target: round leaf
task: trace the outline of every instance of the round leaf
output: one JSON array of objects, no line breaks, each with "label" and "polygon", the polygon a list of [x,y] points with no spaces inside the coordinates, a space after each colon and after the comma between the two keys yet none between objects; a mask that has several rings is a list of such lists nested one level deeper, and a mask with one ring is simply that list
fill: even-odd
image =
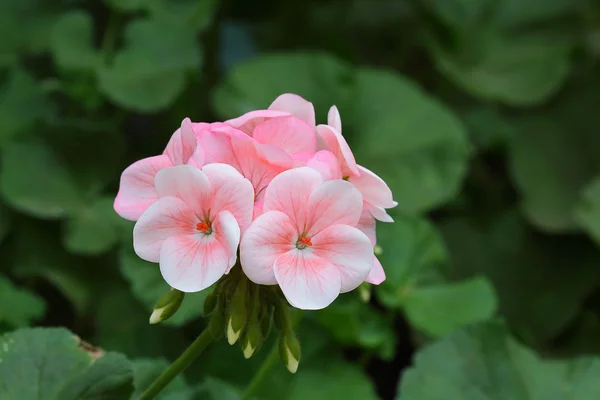
[{"label": "round leaf", "polygon": [[97,64],[99,60],[99,55],[93,47],[93,21],[89,14],[82,11],[73,11],[60,17],[56,23],[53,30],[51,39],[52,49],[56,63],[61,67],[68,68],[93,69]]},{"label": "round leaf", "polygon": [[29,325],[34,321],[43,316],[45,309],[45,304],[42,298],[26,290],[19,288],[6,278],[0,275],[0,304],[8,305],[0,308],[0,324],[4,323],[13,328],[23,327]]}]

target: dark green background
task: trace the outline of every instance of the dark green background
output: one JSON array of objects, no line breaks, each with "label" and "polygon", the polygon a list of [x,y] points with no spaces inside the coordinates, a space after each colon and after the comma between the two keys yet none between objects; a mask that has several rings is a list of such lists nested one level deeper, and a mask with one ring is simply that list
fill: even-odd
[{"label": "dark green background", "polygon": [[[37,399],[34,387],[48,399],[129,398],[133,369],[137,394],[203,330],[202,307],[205,292],[187,296],[178,315],[158,327],[147,324],[154,302],[167,288],[156,266],[138,259],[131,247],[132,223],[120,219],[111,208],[121,171],[135,160],[160,153],[184,117],[207,122],[224,120],[254,109],[264,109],[281,93],[294,92],[314,103],[321,124],[332,104],[340,108],[345,134],[359,163],[380,174],[390,185],[400,206],[391,211],[397,223],[378,225],[380,257],[388,277],[365,304],[357,292],[346,294],[325,310],[305,313],[298,329],[304,355],[295,377],[278,363],[259,392],[262,400],[544,400],[548,399],[591,400],[600,398],[600,181],[600,2],[591,0],[23,0],[0,0],[0,333],[30,326],[61,326],[105,351],[123,353],[105,355],[85,370],[90,361],[65,330],[19,330],[0,339],[0,398]],[[162,398],[236,400],[270,349],[270,341],[249,361],[223,341],[204,354]],[[120,379],[104,379],[110,372]]]}]

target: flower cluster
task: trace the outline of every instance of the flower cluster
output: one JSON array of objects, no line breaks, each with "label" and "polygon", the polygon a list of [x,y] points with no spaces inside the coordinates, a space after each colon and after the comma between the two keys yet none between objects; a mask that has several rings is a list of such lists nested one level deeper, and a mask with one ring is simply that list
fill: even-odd
[{"label": "flower cluster", "polygon": [[340,294],[354,289],[364,282],[378,284],[385,279],[385,274],[373,251],[376,242],[375,219],[387,222],[393,221],[384,210],[395,206],[390,189],[381,178],[357,163],[343,135],[340,116],[335,106],[329,110],[328,124],[316,125],[313,104],[296,95],[284,94],[277,98],[267,110],[254,111],[222,123],[194,123],[186,118],[170,139],[163,154],[137,161],[123,172],[114,207],[119,216],[136,222],[133,234],[135,251],[143,259],[160,264],[161,275],[171,287],[184,292],[196,292],[211,286],[232,269],[239,259],[243,272],[252,282],[263,285],[279,285],[290,305],[302,309],[320,309],[326,307]]}]

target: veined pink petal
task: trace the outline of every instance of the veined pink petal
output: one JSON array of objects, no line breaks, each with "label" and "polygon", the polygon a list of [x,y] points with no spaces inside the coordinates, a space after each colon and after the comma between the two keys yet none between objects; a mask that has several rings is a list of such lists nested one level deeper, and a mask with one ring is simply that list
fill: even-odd
[{"label": "veined pink petal", "polygon": [[317,133],[325,146],[325,150],[331,151],[339,160],[344,176],[359,176],[360,172],[357,165],[353,154],[343,135],[329,125],[320,125],[316,127]]},{"label": "veined pink petal", "polygon": [[236,219],[232,213],[226,210],[225,210],[218,213],[212,225],[213,233],[218,241],[225,249],[229,255],[229,263],[225,273],[228,273],[235,264],[237,260],[237,251],[240,241],[241,233],[240,228]]},{"label": "veined pink petal", "polygon": [[276,98],[274,102],[269,106],[269,110],[273,110],[284,111],[296,116],[304,121],[312,127],[316,125],[314,108],[312,103],[297,95],[286,93],[288,94],[283,94]]},{"label": "veined pink petal", "polygon": [[363,203],[362,197],[359,191],[347,181],[338,180],[327,181],[322,183],[313,190],[308,200],[308,215],[309,221],[307,225],[308,235],[312,237],[324,229],[332,225],[339,224],[343,224],[353,226],[357,224],[362,213]]},{"label": "veined pink petal", "polygon": [[386,210],[380,207],[375,206],[369,203],[365,202],[365,206],[374,218],[380,221],[385,222],[394,222],[393,218],[388,214],[387,214]]},{"label": "veined pink petal", "polygon": [[273,145],[282,149],[291,155],[295,153],[305,152],[312,153],[316,152],[316,138],[313,126],[309,125],[298,117],[292,115],[284,117],[273,118],[260,124],[255,128],[252,137],[260,143]]},{"label": "veined pink petal", "polygon": [[272,118],[290,115],[290,113],[282,111],[270,110],[255,110],[247,113],[237,118],[226,121],[224,122],[227,124],[242,131],[250,136],[251,136],[256,126]]},{"label": "veined pink petal", "polygon": [[196,234],[195,224],[199,221],[193,210],[182,200],[174,197],[163,197],[152,204],[141,216],[134,227],[133,234],[133,241],[134,249],[138,256],[146,261],[156,262],[160,262],[160,251],[163,244],[166,239],[172,236]]},{"label": "veined pink petal", "polygon": [[272,166],[281,168],[281,171],[292,168],[293,166],[293,161],[289,154],[282,149],[273,145],[267,144],[262,144],[257,142],[253,142],[255,146],[257,154],[260,159],[268,162]]},{"label": "veined pink petal", "polygon": [[202,146],[197,146],[196,149],[188,161],[187,164],[193,166],[197,168],[202,168],[205,164],[205,154],[204,150]]},{"label": "veined pink petal", "polygon": [[311,251],[317,256],[328,261],[338,268],[341,275],[341,292],[346,292],[354,289],[362,283],[367,277],[373,266],[373,246],[367,236],[359,230],[353,227],[346,225],[332,225],[311,238],[312,244]]},{"label": "veined pink petal", "polygon": [[364,167],[358,166],[360,172],[360,176],[352,176],[347,180],[351,183],[362,193],[364,201],[381,208],[392,208],[396,204],[393,199],[392,193],[389,187],[381,178],[371,171]]},{"label": "veined pink petal", "polygon": [[120,216],[128,220],[136,221],[147,208],[158,199],[154,183],[154,178],[159,170],[173,166],[171,161],[166,155],[161,155],[143,159],[136,162],[123,171],[120,181],[120,187],[114,203],[114,209]]},{"label": "veined pink petal", "polygon": [[273,210],[281,211],[291,219],[298,232],[302,232],[306,231],[308,220],[308,205],[310,196],[313,191],[322,181],[320,174],[316,171],[307,167],[302,167],[283,172],[276,176],[270,183],[266,190],[263,209],[265,212]]},{"label": "veined pink petal", "polygon": [[233,151],[231,140],[231,135],[225,132],[207,130],[199,133],[198,140],[200,145],[204,151],[203,155],[205,164],[218,163],[225,163],[233,166],[237,169],[237,160]]},{"label": "veined pink petal", "polygon": [[374,247],[376,243],[376,221],[366,205],[367,204],[363,204],[363,209],[358,223],[355,227],[366,235],[370,240]]},{"label": "veined pink petal", "polygon": [[328,113],[328,125],[332,127],[340,133],[342,132],[342,127],[341,118],[338,110],[336,106],[335,105],[330,108],[330,109]]},{"label": "veined pink petal", "polygon": [[242,233],[246,230],[252,220],[254,200],[254,190],[250,181],[243,177],[236,169],[229,165],[216,163],[204,166],[202,171],[209,180],[211,189],[209,204],[205,206],[207,210],[210,210],[211,216],[214,216],[222,211],[228,211],[235,217]]},{"label": "veined pink petal", "polygon": [[365,280],[367,282],[376,285],[378,285],[384,281],[386,277],[384,270],[381,264],[375,255],[373,261],[373,266],[368,276]]},{"label": "veined pink petal", "polygon": [[195,211],[198,215],[206,209],[201,207],[206,205],[212,193],[211,184],[204,172],[190,165],[181,165],[162,170],[158,172],[155,178],[155,185],[159,197],[175,197],[180,199],[186,203],[190,209]]},{"label": "veined pink petal", "polygon": [[268,211],[256,218],[247,230],[242,238],[240,246],[240,261],[245,274],[252,281],[258,284],[272,285],[278,283],[275,279],[273,268],[275,261],[279,256],[293,249],[298,238],[296,230],[288,216],[279,211]]},{"label": "veined pink petal", "polygon": [[307,166],[314,169],[320,173],[324,181],[339,179],[343,178],[341,169],[338,161],[334,154],[326,150],[322,150],[315,153],[313,157],[308,160]]},{"label": "veined pink petal", "polygon": [[172,236],[165,240],[160,251],[160,270],[164,279],[171,287],[184,292],[198,292],[212,285],[225,274],[230,263],[230,254],[223,244],[218,241],[215,235],[206,235],[199,232],[194,234]]},{"label": "veined pink petal", "polygon": [[165,149],[164,154],[168,156],[174,165],[179,165],[186,164],[194,152],[197,146],[196,136],[192,128],[191,122],[189,118],[185,118],[182,122],[180,127],[172,136]]},{"label": "veined pink petal", "polygon": [[337,298],[340,292],[342,279],[338,268],[327,260],[316,256],[312,251],[294,249],[279,256],[274,262],[274,273],[276,280],[289,303],[296,308],[307,310],[313,310],[325,308]]}]

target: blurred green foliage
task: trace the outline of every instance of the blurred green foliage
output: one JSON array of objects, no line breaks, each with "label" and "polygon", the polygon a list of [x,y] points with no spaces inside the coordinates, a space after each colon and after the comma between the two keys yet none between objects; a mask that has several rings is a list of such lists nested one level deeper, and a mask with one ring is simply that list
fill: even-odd
[{"label": "blurred green foliage", "polygon": [[[393,210],[395,224],[378,224],[378,239],[387,280],[371,290],[371,301],[363,302],[357,292],[345,294],[324,311],[306,313],[298,328],[304,352],[298,373],[292,377],[281,364],[274,369],[256,395],[261,400],[348,400],[393,399],[410,400],[549,399],[591,400],[600,398],[600,152],[600,2],[593,0],[271,0],[0,0],[0,335],[0,398],[47,399],[134,398],[203,330],[202,305],[207,292],[186,296],[179,314],[159,326],[147,325],[154,302],[167,288],[156,265],[141,260],[132,252],[132,224],[117,217],[111,207],[122,169],[139,158],[160,153],[183,117],[209,122],[231,118],[251,110],[266,108],[277,95],[292,91],[312,101],[322,123],[331,104],[340,108],[344,132],[359,162],[383,177],[390,185],[400,206]],[[240,350],[223,342],[215,345],[159,396],[166,400],[206,399],[237,400],[269,351],[270,341],[251,360],[244,360]]]}]

